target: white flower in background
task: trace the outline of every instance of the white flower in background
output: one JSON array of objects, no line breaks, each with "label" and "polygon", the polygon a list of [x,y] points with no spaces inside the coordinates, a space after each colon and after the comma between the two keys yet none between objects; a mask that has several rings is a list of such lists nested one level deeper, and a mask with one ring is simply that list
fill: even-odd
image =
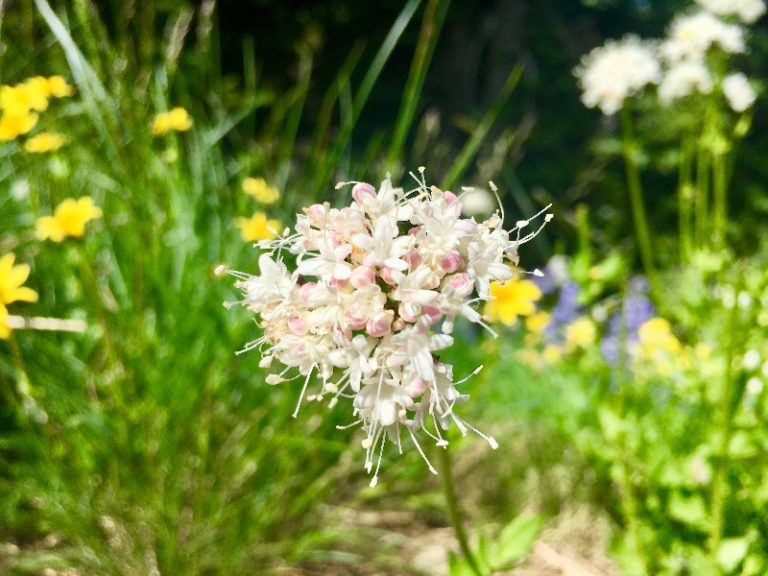
[{"label": "white flower in background", "polygon": [[709,12],[701,11],[691,15],[678,16],[673,22],[668,33],[668,38],[660,45],[660,53],[664,59],[672,63],[684,60],[702,60],[710,48],[716,45],[727,53],[740,53],[745,51],[745,47],[742,27],[724,22]]},{"label": "white flower in background", "polygon": [[630,97],[647,85],[659,83],[661,76],[661,69],[653,45],[643,41],[632,34],[617,42],[609,40],[605,45],[594,49],[582,58],[580,65],[573,72],[579,78],[582,90],[582,101],[589,108],[599,107],[605,115],[613,115],[621,109],[626,98]]},{"label": "white flower in background", "polygon": [[722,83],[723,92],[730,106],[734,111],[739,113],[743,112],[752,106],[756,98],[756,94],[750,85],[746,76],[742,73],[734,73],[725,77]]},{"label": "white flower in background", "polygon": [[[440,362],[436,353],[454,344],[451,334],[456,316],[484,326],[482,312],[490,298],[489,283],[507,280],[519,273],[505,263],[518,264],[518,247],[534,237],[544,224],[527,234],[531,220],[518,220],[512,234],[502,229],[503,210],[482,223],[462,216],[462,203],[453,193],[427,186],[421,168],[417,187],[407,192],[393,186],[388,176],[377,190],[368,183],[354,184],[351,205],[340,210],[316,203],[297,216],[296,233],[286,229],[281,237],[258,243],[267,252],[259,257],[259,276],[228,270],[244,294],[238,303],[257,314],[264,335],[245,346],[244,350],[258,349],[262,354],[261,367],[269,367],[275,359],[286,367],[278,374],[269,374],[266,382],[273,384],[300,378],[304,384],[293,416],[297,414],[313,375],[323,381],[319,391],[306,399],[320,401],[329,396],[329,407],[344,399],[350,400],[355,422],[365,431],[366,468],[370,473],[377,462],[371,485],[375,485],[386,440],[401,448],[401,432],[405,430],[433,472],[417,438],[422,432],[444,447],[447,443],[440,433],[454,421],[463,435],[472,429],[496,448],[496,441],[479,432],[454,413],[454,407],[469,398],[455,390],[467,378],[454,383],[451,366]],[[290,272],[284,261],[285,252],[295,256],[295,270]]]},{"label": "white flower in background", "polygon": [[736,14],[744,22],[748,24],[754,23],[757,20],[765,13],[766,7],[763,0],[696,0],[698,4],[715,15],[726,16]]},{"label": "white flower in background", "polygon": [[463,191],[459,198],[463,206],[463,212],[468,215],[486,215],[492,213],[496,207],[496,202],[492,195],[486,190],[482,188],[468,187],[463,189]]},{"label": "white flower in background", "polygon": [[658,95],[660,100],[665,103],[669,103],[673,101],[689,95],[695,92],[702,94],[709,94],[713,87],[713,81],[709,71],[702,61],[687,61],[683,60],[674,64],[666,71],[663,79],[658,88]]}]

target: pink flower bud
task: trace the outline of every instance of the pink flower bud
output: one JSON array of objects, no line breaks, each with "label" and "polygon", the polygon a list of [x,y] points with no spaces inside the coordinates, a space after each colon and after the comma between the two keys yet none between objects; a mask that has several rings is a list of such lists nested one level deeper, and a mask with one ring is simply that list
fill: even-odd
[{"label": "pink flower bud", "polygon": [[311,225],[317,225],[324,222],[326,214],[326,210],[324,205],[320,204],[314,204],[309,207],[304,209],[304,210],[309,220]]},{"label": "pink flower bud", "polygon": [[395,271],[387,266],[382,266],[379,271],[379,277],[387,283],[390,284],[396,284],[392,274]]},{"label": "pink flower bud", "polygon": [[444,194],[444,198],[448,206],[452,205],[452,204],[458,200],[457,196],[450,191],[445,191]]},{"label": "pink flower bud", "polygon": [[476,228],[477,224],[474,220],[470,219],[459,219],[454,225],[454,230],[462,234],[467,235],[472,234]]},{"label": "pink flower bud", "polygon": [[310,298],[317,285],[315,282],[308,282],[301,286],[300,293],[301,298],[306,301]]},{"label": "pink flower bud", "polygon": [[422,314],[429,318],[431,325],[439,322],[442,316],[442,312],[438,308],[427,305],[423,305],[422,308]]},{"label": "pink flower bud", "polygon": [[356,183],[352,190],[352,195],[355,201],[362,204],[364,196],[367,194],[375,198],[376,194],[375,188],[369,183]]},{"label": "pink flower bud", "polygon": [[460,273],[446,278],[447,285],[454,289],[459,296],[465,297],[472,293],[474,286],[475,285],[467,273]]},{"label": "pink flower bud", "polygon": [[425,381],[417,375],[415,373],[410,380],[403,387],[404,391],[409,397],[413,398],[417,398],[421,396],[426,389],[427,385]]},{"label": "pink flower bud", "polygon": [[457,251],[453,251],[441,260],[441,266],[446,273],[451,273],[455,272],[460,269],[464,266],[464,261],[461,255]]},{"label": "pink flower bud", "polygon": [[394,312],[390,310],[385,310],[374,313],[368,320],[366,324],[366,330],[369,335],[373,337],[381,337],[390,332],[391,327],[394,315]]},{"label": "pink flower bud", "polygon": [[405,327],[405,321],[401,318],[398,316],[393,322],[392,326],[392,330],[393,332],[397,332],[401,330]]},{"label": "pink flower bud", "polygon": [[404,303],[400,303],[398,309],[398,313],[399,317],[403,319],[406,322],[412,323],[416,321],[418,317],[415,315],[409,314],[408,308]]},{"label": "pink flower bud", "polygon": [[413,236],[417,235],[421,229],[421,227],[419,226],[415,226],[408,230],[407,234]]},{"label": "pink flower bud", "polygon": [[375,272],[372,268],[365,266],[359,266],[352,271],[349,281],[354,288],[363,288],[374,282],[376,277]]},{"label": "pink flower bud", "polygon": [[288,320],[288,326],[292,333],[299,335],[307,334],[308,329],[307,323],[304,320],[304,319],[297,315],[291,315]]},{"label": "pink flower bud", "polygon": [[420,256],[416,250],[411,250],[401,258],[412,268],[416,268],[419,264],[421,260]]},{"label": "pink flower bud", "polygon": [[345,312],[345,317],[348,327],[352,330],[360,330],[366,327],[366,318],[362,318],[357,316],[353,313],[349,311]]}]

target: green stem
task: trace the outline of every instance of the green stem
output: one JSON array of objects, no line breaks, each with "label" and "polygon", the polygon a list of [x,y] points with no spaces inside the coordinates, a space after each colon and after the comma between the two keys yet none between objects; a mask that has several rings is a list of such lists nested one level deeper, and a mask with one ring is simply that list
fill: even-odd
[{"label": "green stem", "polygon": [[738,310],[738,306],[734,303],[729,316],[728,325],[725,371],[719,409],[719,425],[720,443],[712,486],[711,501],[711,521],[709,533],[709,552],[714,573],[719,574],[718,552],[721,543],[722,535],[727,470],[730,464],[729,455],[729,447],[732,435],[732,404],[735,390],[733,374],[733,362],[736,351],[736,322]]},{"label": "green stem", "polygon": [[718,153],[713,156],[712,163],[713,189],[713,243],[715,250],[719,250],[723,248],[725,241],[725,234],[727,210],[726,179],[726,173],[725,158],[723,154]]},{"label": "green stem", "polygon": [[483,572],[480,569],[469,545],[466,533],[461,520],[461,513],[457,497],[455,493],[451,465],[451,457],[448,446],[443,449],[437,449],[440,455],[441,465],[441,471],[440,476],[449,514],[454,532],[460,546],[462,553],[473,572],[477,576],[483,576]]},{"label": "green stem", "polygon": [[681,152],[678,189],[679,216],[680,252],[681,263],[689,262],[693,249],[692,222],[692,211],[693,185],[691,172],[693,156],[693,147],[690,141],[686,139],[681,145]]},{"label": "green stem", "polygon": [[656,293],[658,286],[654,264],[647,220],[643,199],[642,187],[635,155],[635,146],[631,118],[628,110],[623,107],[621,118],[623,137],[623,151],[627,181],[634,219],[637,240],[644,269],[654,293]]}]

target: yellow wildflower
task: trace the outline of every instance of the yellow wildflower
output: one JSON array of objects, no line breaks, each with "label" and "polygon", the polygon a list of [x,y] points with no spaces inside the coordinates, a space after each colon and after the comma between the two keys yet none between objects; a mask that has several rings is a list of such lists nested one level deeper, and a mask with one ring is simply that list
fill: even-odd
[{"label": "yellow wildflower", "polygon": [[171,131],[185,131],[191,128],[193,121],[191,117],[185,109],[181,107],[175,107],[170,111],[157,114],[154,119],[152,127],[153,135],[157,136],[165,134]]},{"label": "yellow wildflower", "polygon": [[536,310],[535,302],[541,298],[542,292],[533,281],[526,279],[521,279],[519,274],[502,284],[495,282],[491,284],[491,295],[493,299],[486,308],[486,313],[494,320],[500,320],[504,325],[512,326],[517,323],[517,316],[531,316]]},{"label": "yellow wildflower", "polygon": [[58,149],[66,143],[66,138],[61,135],[42,132],[30,138],[25,142],[24,147],[25,150],[30,153],[44,153]]},{"label": "yellow wildflower", "polygon": [[0,257],[0,304],[4,306],[17,301],[35,302],[38,298],[38,294],[30,288],[23,286],[29,275],[30,267],[26,264],[13,265],[15,260],[15,255],[10,253]]},{"label": "yellow wildflower", "polygon": [[654,317],[642,324],[638,329],[638,334],[642,350],[645,355],[650,357],[661,351],[674,354],[678,352],[680,348],[680,344],[676,337],[671,333],[671,328],[670,324],[665,318]]},{"label": "yellow wildflower", "polygon": [[250,218],[235,218],[235,224],[240,230],[243,241],[250,242],[274,238],[277,235],[271,230],[278,231],[283,227],[278,220],[268,219],[264,212],[258,211]]},{"label": "yellow wildflower", "polygon": [[0,302],[0,339],[6,339],[9,337],[11,330],[7,322],[9,314],[6,307]]},{"label": "yellow wildflower", "polygon": [[24,116],[28,115],[30,111],[42,111],[46,110],[48,105],[47,88],[47,83],[45,79],[41,77],[32,78],[21,84],[14,86],[5,85],[0,88],[0,106],[5,114],[17,116]]},{"label": "yellow wildflower", "polygon": [[258,201],[264,204],[271,204],[277,201],[280,197],[280,192],[276,187],[268,185],[266,181],[262,178],[258,178],[248,177],[243,180],[242,187],[245,193],[253,197]]},{"label": "yellow wildflower", "polygon": [[583,316],[574,321],[565,328],[565,337],[567,346],[572,349],[579,348],[585,348],[594,342],[596,335],[596,327],[592,320],[587,317]]},{"label": "yellow wildflower", "polygon": [[547,362],[552,363],[556,363],[561,359],[562,355],[562,350],[559,346],[552,344],[548,344],[542,352],[542,355]]},{"label": "yellow wildflower", "polygon": [[531,315],[526,318],[526,326],[529,331],[535,334],[541,334],[551,321],[551,317],[550,314],[544,311],[540,311]]},{"label": "yellow wildflower", "polygon": [[27,113],[20,115],[9,113],[4,113],[0,118],[0,140],[5,141],[15,140],[20,135],[27,133],[34,127],[38,119],[38,115],[34,113]]},{"label": "yellow wildflower", "polygon": [[78,238],[82,237],[84,233],[84,227],[87,222],[102,216],[102,210],[93,204],[92,200],[88,195],[77,200],[71,198],[65,200],[57,206],[53,216],[46,216],[38,219],[36,234],[39,240],[50,239],[55,242],[61,242],[65,237],[70,236]]},{"label": "yellow wildflower", "polygon": [[74,95],[75,89],[68,84],[65,78],[59,75],[54,75],[46,79],[47,83],[47,91],[48,95],[55,98],[68,97]]}]

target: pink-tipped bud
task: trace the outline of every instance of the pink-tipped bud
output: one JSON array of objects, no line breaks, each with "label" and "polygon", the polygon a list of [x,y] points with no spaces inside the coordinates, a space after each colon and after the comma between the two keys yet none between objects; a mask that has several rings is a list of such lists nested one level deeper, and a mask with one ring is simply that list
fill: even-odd
[{"label": "pink-tipped bud", "polygon": [[307,282],[301,286],[300,293],[301,298],[306,301],[310,298],[317,286],[316,282]]},{"label": "pink-tipped bud", "polygon": [[395,281],[392,275],[394,271],[393,269],[386,266],[382,266],[379,271],[379,277],[387,283],[390,284],[395,284]]},{"label": "pink-tipped bud", "polygon": [[441,311],[437,308],[429,305],[423,305],[422,308],[422,314],[429,318],[431,325],[436,323],[440,321],[442,315]]},{"label": "pink-tipped bud", "polygon": [[324,205],[320,204],[314,204],[304,210],[309,220],[311,225],[317,225],[324,222],[326,214],[326,209]]},{"label": "pink-tipped bud", "polygon": [[393,321],[392,326],[392,330],[393,332],[397,332],[401,330],[405,327],[405,321],[401,318],[399,316]]},{"label": "pink-tipped bud", "polygon": [[366,327],[367,319],[356,316],[354,313],[347,311],[345,314],[345,318],[348,328],[352,330],[360,330]]},{"label": "pink-tipped bud", "polygon": [[394,312],[390,310],[385,310],[374,313],[368,320],[366,324],[366,330],[369,335],[373,337],[381,337],[390,332],[394,315]]},{"label": "pink-tipped bud", "polygon": [[421,228],[420,226],[415,226],[408,230],[407,234],[413,236],[417,235],[420,232]]},{"label": "pink-tipped bud", "polygon": [[418,376],[414,374],[412,378],[405,384],[403,388],[405,393],[412,398],[417,398],[421,396],[426,389],[427,385],[425,381]]},{"label": "pink-tipped bud", "polygon": [[306,334],[308,330],[308,326],[305,320],[299,316],[295,315],[291,315],[288,320],[288,326],[292,333],[298,335],[302,335]]},{"label": "pink-tipped bud", "polygon": [[356,183],[352,190],[352,195],[355,201],[362,204],[364,196],[367,195],[374,197],[376,196],[376,191],[374,187],[369,183]]},{"label": "pink-tipped bud", "polygon": [[359,266],[352,271],[349,281],[354,288],[363,288],[375,282],[376,273],[372,268],[365,266]]},{"label": "pink-tipped bud", "polygon": [[444,194],[444,198],[446,202],[446,204],[450,206],[451,205],[458,200],[457,196],[450,191],[445,191]]},{"label": "pink-tipped bud", "polygon": [[457,251],[453,251],[441,260],[441,266],[446,273],[451,273],[455,272],[460,269],[464,266],[464,261],[461,255]]},{"label": "pink-tipped bud", "polygon": [[421,257],[416,250],[411,250],[402,257],[402,258],[412,269],[417,267],[421,261]]},{"label": "pink-tipped bud", "polygon": [[462,234],[467,235],[473,233],[478,224],[473,219],[459,219],[454,225],[454,230]]},{"label": "pink-tipped bud", "polygon": [[398,309],[398,313],[399,317],[403,319],[406,322],[413,323],[418,319],[418,315],[410,314],[408,308],[405,303],[400,303]]},{"label": "pink-tipped bud", "polygon": [[460,273],[446,278],[447,285],[454,289],[457,295],[465,297],[472,293],[474,286],[472,279],[465,273]]},{"label": "pink-tipped bud", "polygon": [[334,287],[338,288],[342,290],[349,287],[349,283],[347,279],[340,279],[333,276],[330,280],[329,284]]}]

